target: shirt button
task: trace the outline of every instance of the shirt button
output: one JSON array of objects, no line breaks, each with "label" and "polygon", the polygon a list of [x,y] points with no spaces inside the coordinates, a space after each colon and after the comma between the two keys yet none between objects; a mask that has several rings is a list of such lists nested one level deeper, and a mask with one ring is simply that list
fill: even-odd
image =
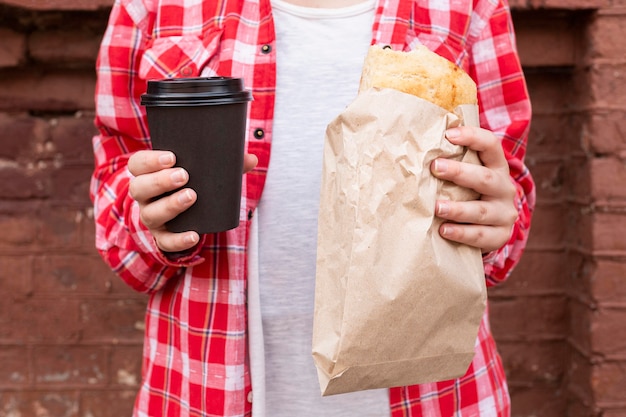
[{"label": "shirt button", "polygon": [[189,66],[185,66],[180,70],[180,74],[186,77],[187,77],[193,74],[193,69]]},{"label": "shirt button", "polygon": [[262,129],[259,128],[254,131],[254,137],[259,140],[263,138],[265,134],[263,129]]},{"label": "shirt button", "polygon": [[251,391],[249,391],[247,395],[247,399],[248,403],[252,403],[253,399],[253,392]]},{"label": "shirt button", "polygon": [[267,54],[271,52],[271,45],[267,44],[266,44],[261,47],[261,49],[262,53]]}]

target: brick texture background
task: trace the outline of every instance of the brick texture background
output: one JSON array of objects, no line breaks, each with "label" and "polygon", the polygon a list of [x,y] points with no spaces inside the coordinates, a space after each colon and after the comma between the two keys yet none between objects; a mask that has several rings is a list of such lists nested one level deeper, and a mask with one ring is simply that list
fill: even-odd
[{"label": "brick texture background", "polygon": [[[124,286],[106,267],[94,250],[93,216],[87,190],[92,167],[94,61],[108,15],[110,0],[0,0],[0,296],[0,417],[116,417],[128,415],[139,383],[145,299]],[[533,102],[534,115],[527,162],[537,181],[538,203],[527,253],[509,281],[491,292],[492,323],[505,363],[512,395],[514,417],[626,417],[626,186],[626,54],[626,0],[512,0],[518,43]]]}]

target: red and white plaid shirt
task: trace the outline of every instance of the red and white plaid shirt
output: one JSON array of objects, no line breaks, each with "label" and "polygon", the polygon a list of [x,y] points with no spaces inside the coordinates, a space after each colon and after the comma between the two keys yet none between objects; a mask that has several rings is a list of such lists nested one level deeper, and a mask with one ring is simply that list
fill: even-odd
[{"label": "red and white plaid shirt", "polygon": [[[145,337],[143,379],[135,407],[135,416],[242,416],[251,415],[246,303],[247,243],[250,221],[261,195],[269,162],[276,81],[275,33],[269,0],[248,1],[152,0],[116,0],[97,63],[96,124],[100,131],[93,141],[96,164],[91,188],[96,220],[96,246],[109,266],[133,289],[149,294]],[[247,149],[259,157],[259,167],[244,176],[240,227],[224,233],[204,235],[195,251],[175,260],[164,256],[139,218],[137,204],[128,196],[129,173],[126,166],[129,156],[137,150],[151,148],[145,113],[139,101],[149,78],[184,77],[215,74],[243,77],[254,98],[249,111]],[[503,0],[378,0],[372,34],[372,43],[389,45],[398,50],[408,50],[419,42],[463,67],[478,84],[481,125],[501,137],[517,192],[519,215],[508,244],[484,258],[487,281],[490,286],[505,279],[519,259],[526,242],[534,200],[534,182],[523,163],[531,111],[525,83],[516,51],[508,7]],[[390,389],[391,416],[508,416],[510,407],[504,372],[485,316],[478,335],[475,357],[466,375],[457,380]]]}]

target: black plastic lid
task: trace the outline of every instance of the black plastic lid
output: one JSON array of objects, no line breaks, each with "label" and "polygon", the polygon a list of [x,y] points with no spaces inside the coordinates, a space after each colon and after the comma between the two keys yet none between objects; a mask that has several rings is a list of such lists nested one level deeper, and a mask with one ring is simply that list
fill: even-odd
[{"label": "black plastic lid", "polygon": [[244,90],[243,80],[239,78],[223,77],[199,77],[197,78],[180,78],[156,80],[148,80],[146,93],[141,96],[141,104],[145,106],[170,106],[203,105],[238,103],[252,100],[251,92]]}]

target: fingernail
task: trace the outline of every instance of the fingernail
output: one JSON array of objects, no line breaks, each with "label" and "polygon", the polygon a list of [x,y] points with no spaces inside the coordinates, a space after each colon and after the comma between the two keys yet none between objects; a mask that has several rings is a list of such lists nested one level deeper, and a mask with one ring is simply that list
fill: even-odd
[{"label": "fingernail", "polygon": [[178,201],[182,204],[186,204],[190,202],[193,198],[192,194],[190,190],[184,190],[183,192],[179,194],[178,199]]},{"label": "fingernail", "polygon": [[444,201],[439,201],[437,204],[437,214],[441,216],[444,216],[448,214],[449,212],[449,206],[448,202]]},{"label": "fingernail", "polygon": [[174,171],[171,175],[171,179],[175,185],[181,184],[185,183],[187,179],[187,175],[185,170],[181,168]]},{"label": "fingernail", "polygon": [[174,156],[172,153],[168,152],[169,153],[165,153],[159,156],[159,162],[164,166],[170,166],[174,161]]},{"label": "fingernail", "polygon": [[454,230],[453,227],[446,224],[443,224],[441,227],[440,231],[442,236],[451,236]]},{"label": "fingernail", "polygon": [[198,242],[199,240],[198,235],[195,233],[189,233],[184,236],[184,242],[188,244],[194,244]]},{"label": "fingernail", "polygon": [[443,174],[447,172],[448,167],[448,163],[447,160],[443,159],[436,159],[434,163],[435,172],[439,174]]},{"label": "fingernail", "polygon": [[450,139],[454,138],[459,137],[461,133],[459,129],[457,128],[450,128],[452,129],[448,129],[445,134],[447,138],[451,138]]}]

